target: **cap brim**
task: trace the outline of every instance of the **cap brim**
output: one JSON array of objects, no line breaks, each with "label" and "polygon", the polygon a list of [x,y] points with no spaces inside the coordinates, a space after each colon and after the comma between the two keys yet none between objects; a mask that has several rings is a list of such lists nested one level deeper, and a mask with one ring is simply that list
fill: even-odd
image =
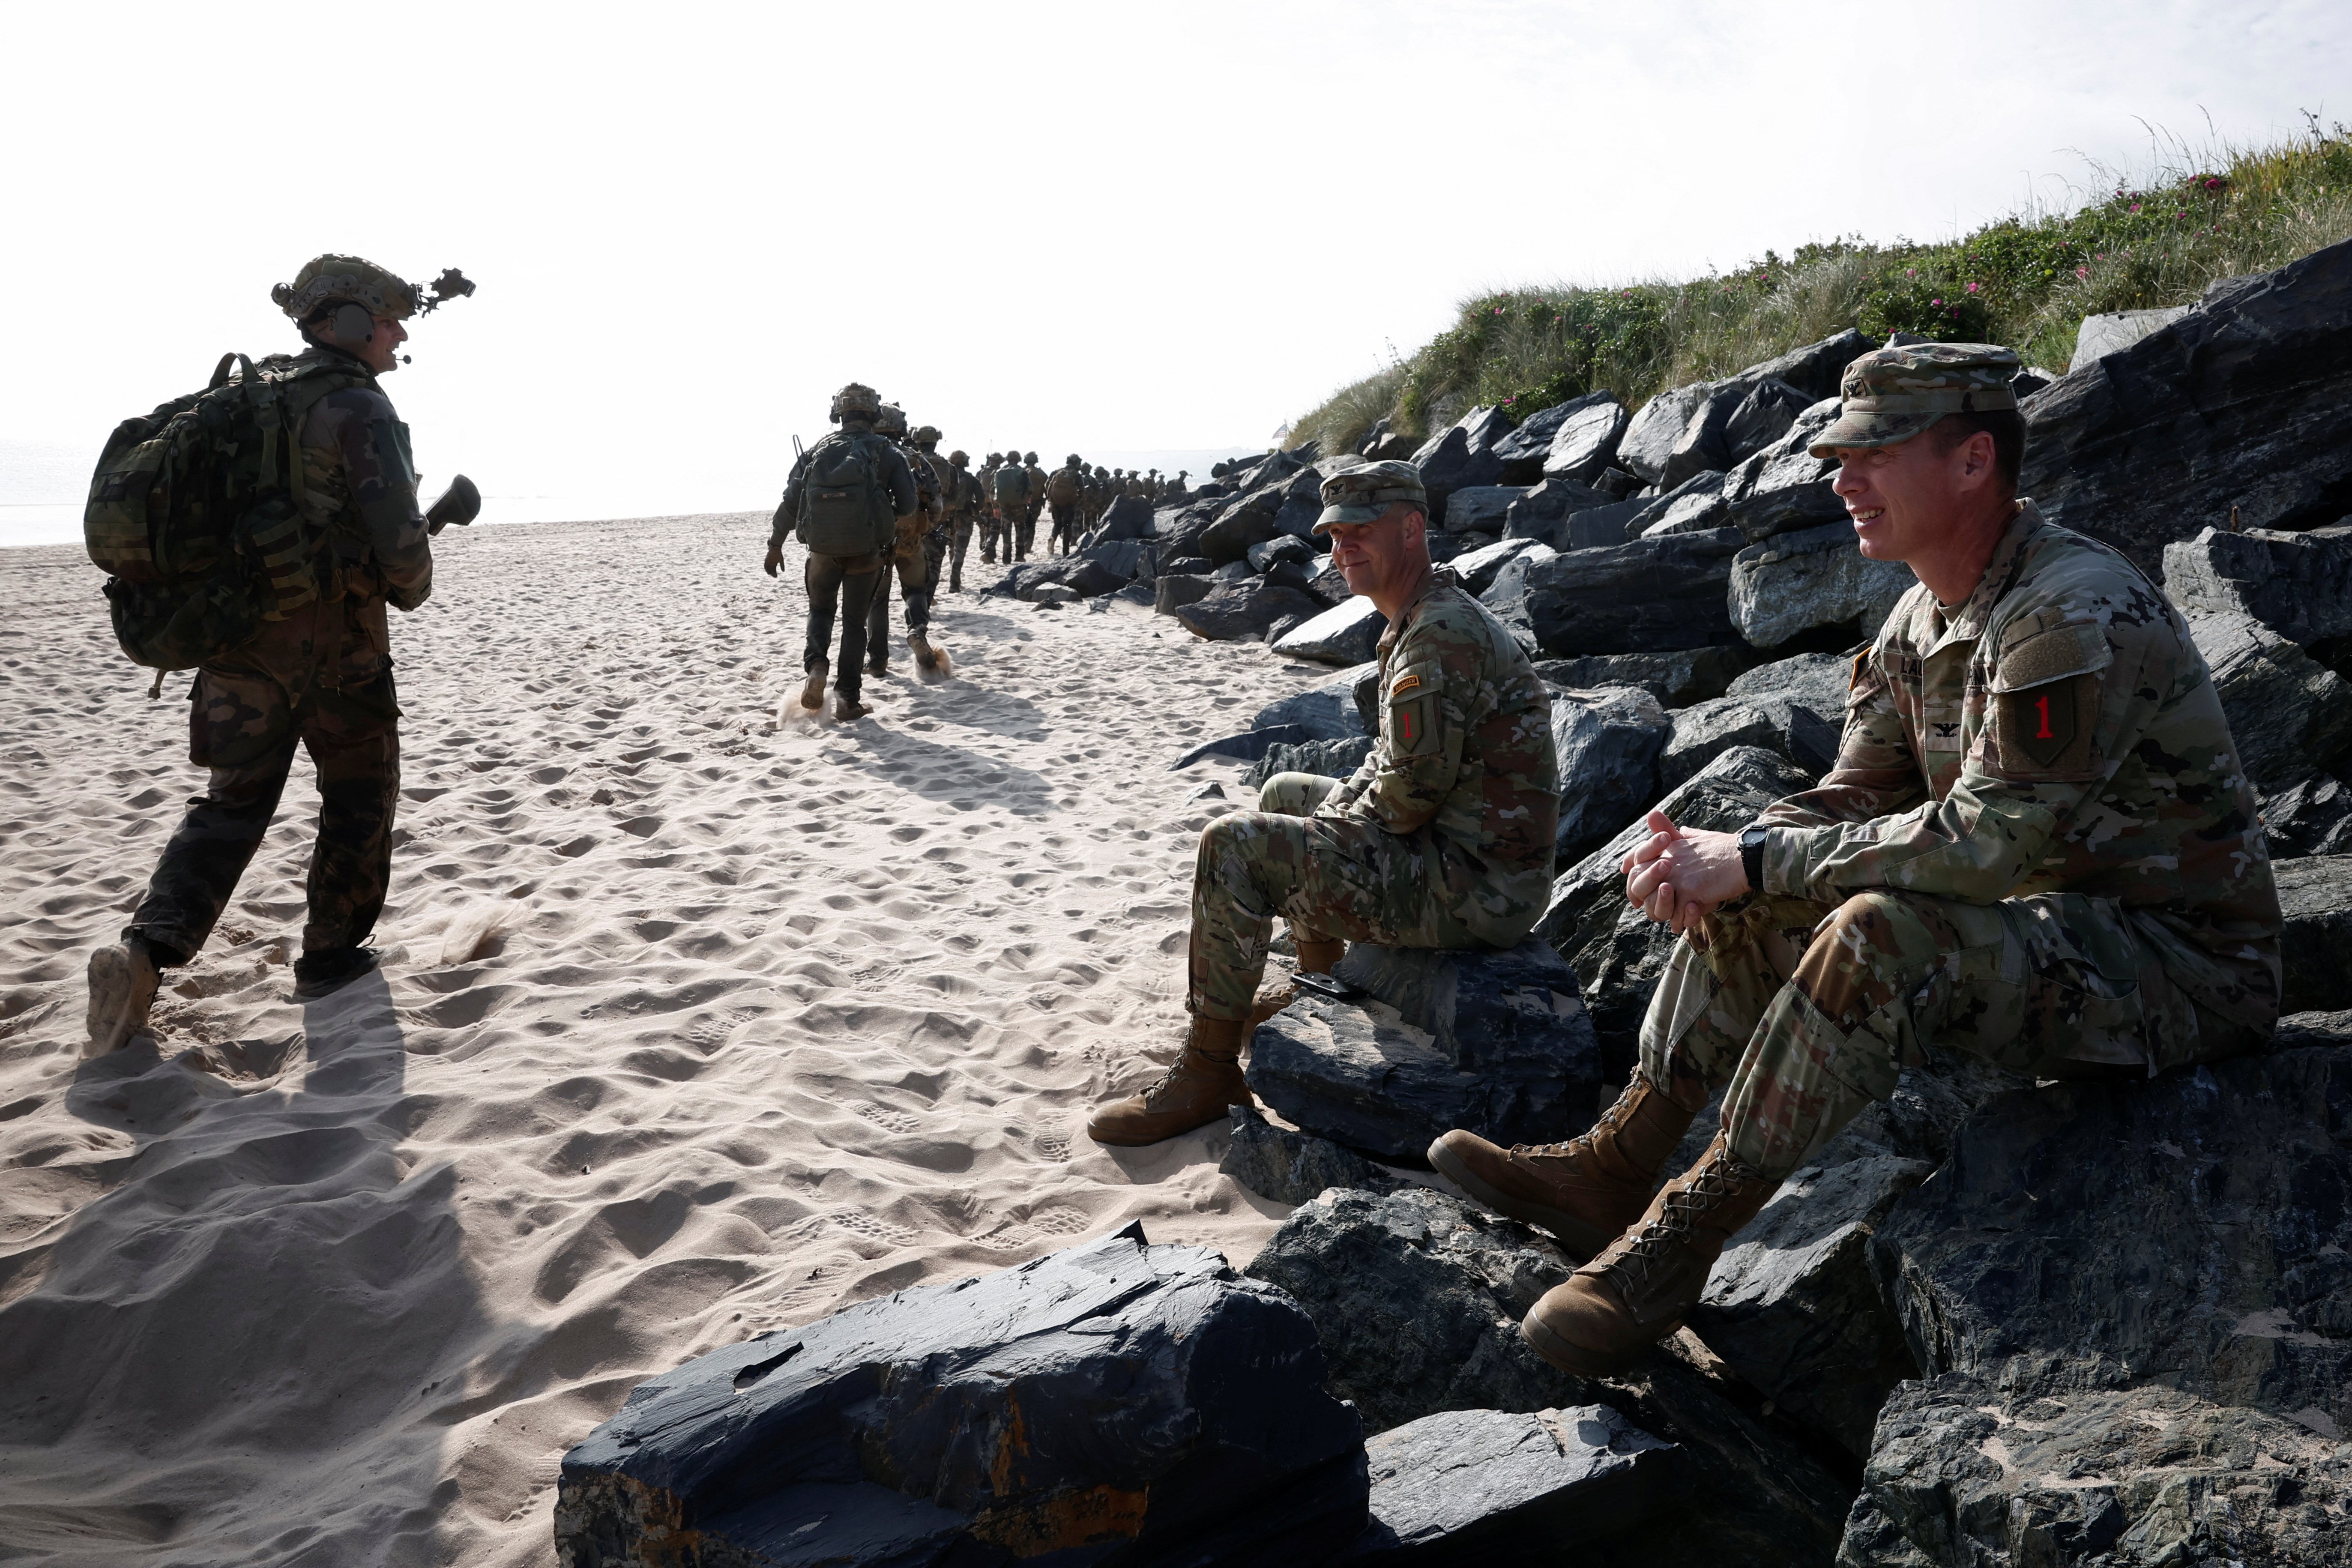
[{"label": "cap brim", "polygon": [[1333,505],[1328,507],[1320,513],[1310,532],[1320,535],[1333,525],[1339,523],[1359,524],[1375,522],[1387,514],[1392,503],[1377,505]]},{"label": "cap brim", "polygon": [[1811,440],[1807,452],[1817,458],[1830,458],[1838,448],[1872,448],[1898,445],[1912,438],[1946,416],[1942,412],[1867,413],[1844,413]]}]

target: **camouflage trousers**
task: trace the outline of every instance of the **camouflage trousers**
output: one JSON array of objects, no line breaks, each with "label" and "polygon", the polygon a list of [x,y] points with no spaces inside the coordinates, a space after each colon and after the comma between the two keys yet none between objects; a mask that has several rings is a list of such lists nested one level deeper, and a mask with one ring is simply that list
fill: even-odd
[{"label": "camouflage trousers", "polygon": [[1058,553],[1066,555],[1076,549],[1084,528],[1077,507],[1056,507],[1053,510],[1049,542],[1049,553],[1058,545]]},{"label": "camouflage trousers", "polygon": [[1287,921],[1294,941],[1350,940],[1396,946],[1470,949],[1487,945],[1429,896],[1423,837],[1391,835],[1371,823],[1310,815],[1338,788],[1338,781],[1310,773],[1277,773],[1260,789],[1259,811],[1230,813],[1202,832],[1196,864],[1188,957],[1188,1010],[1207,1018],[1245,1020],[1264,974],[1273,920],[1278,914]]},{"label": "camouflage trousers", "polygon": [[867,640],[869,605],[881,580],[878,555],[835,556],[810,553],[803,574],[809,599],[803,660],[804,673],[829,657],[836,610],[840,613],[842,626],[838,662],[833,666],[836,692],[855,701],[860,693]]},{"label": "camouflage trousers", "polygon": [[1721,1120],[1734,1154],[1774,1176],[1796,1170],[1867,1105],[1892,1095],[1901,1068],[1921,1063],[1927,1043],[2044,1078],[2148,1073],[2151,1064],[2210,1058],[2254,1047],[2254,1033],[2209,1015],[2164,981],[2154,952],[2112,900],[2053,893],[1980,905],[1902,891],[1874,889],[1834,906],[1805,900],[1760,898],[1721,911],[1678,942],[1644,1018],[1639,1047],[1643,1075],[1685,1108],[1702,1108],[1715,1088],[1727,1084]]},{"label": "camouflage trousers", "polygon": [[1031,508],[1024,512],[1012,528],[1012,559],[1027,560],[1034,543],[1038,509]]},{"label": "camouflage trousers", "polygon": [[1003,519],[992,511],[981,518],[978,525],[984,563],[994,563],[1001,544],[1008,560],[1010,556],[1010,542],[1009,528]]},{"label": "camouflage trousers", "polygon": [[894,571],[899,587],[907,629],[911,633],[927,630],[930,600],[929,563],[919,543],[911,552],[903,551],[885,557],[868,607],[867,656],[872,664],[878,666],[887,661],[891,581]]},{"label": "camouflage trousers", "polygon": [[396,699],[389,668],[335,691],[309,681],[299,701],[268,675],[207,668],[199,672],[191,694],[191,761],[210,770],[206,792],[194,799],[168,843],[126,932],[192,958],[208,939],[274,816],[299,747],[309,751],[317,771],[320,806],[308,876],[303,951],[316,952],[362,945],[373,930],[385,900],[399,777]]},{"label": "camouflage trousers", "polygon": [[949,585],[950,592],[961,592],[962,588],[962,572],[974,531],[972,517],[967,514],[957,518],[952,525]]}]

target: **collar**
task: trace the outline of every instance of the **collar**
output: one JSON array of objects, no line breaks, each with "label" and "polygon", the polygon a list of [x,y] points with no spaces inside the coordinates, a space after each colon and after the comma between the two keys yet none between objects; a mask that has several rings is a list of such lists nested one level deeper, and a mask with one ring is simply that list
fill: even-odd
[{"label": "collar", "polygon": [[1441,587],[1458,586],[1458,578],[1447,564],[1435,564],[1415,595],[1402,608],[1395,623],[1383,633],[1377,646],[1379,653],[1383,659],[1402,635],[1412,624],[1429,597]]},{"label": "collar", "polygon": [[1997,544],[1976,587],[1956,611],[1937,606],[1943,628],[1921,655],[1927,657],[1952,644],[1979,640],[1996,606],[2015,583],[2026,547],[2047,525],[2030,498],[2019,498],[2012,521]]}]

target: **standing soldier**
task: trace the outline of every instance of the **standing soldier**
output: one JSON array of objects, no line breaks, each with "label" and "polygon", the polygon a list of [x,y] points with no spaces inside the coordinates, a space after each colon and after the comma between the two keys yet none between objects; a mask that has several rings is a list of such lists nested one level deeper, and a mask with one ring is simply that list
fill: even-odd
[{"label": "standing soldier", "polygon": [[980,509],[980,490],[974,476],[967,470],[968,455],[959,448],[950,454],[948,461],[954,472],[958,502],[950,520],[950,592],[962,592],[961,574]]},{"label": "standing soldier", "polygon": [[[2037,1078],[2139,1078],[2265,1047],[2279,1012],[2281,910],[2254,799],[2208,668],[2178,610],[2107,545],[2048,523],[2014,489],[2026,433],[2011,385],[2017,356],[1993,344],[1925,343],[1869,352],[1844,369],[1841,416],[1810,447],[1842,468],[1836,482],[1866,557],[1908,563],[1917,578],[1854,665],[1839,756],[1817,787],[1775,804],[1742,833],[1708,832],[1650,814],[1651,837],[1624,860],[1631,903],[1682,933],[1642,1026],[1639,1070],[1591,1132],[1565,1144],[1505,1150],[1457,1130],[1432,1147],[1432,1163],[1485,1202],[1547,1226],[1590,1261],[1528,1311],[1521,1333],[1553,1364],[1587,1376],[1609,1372],[1680,1324],[1723,1248],[1792,1173],[1872,1101],[1885,1099],[1927,1039]],[[1668,1156],[1716,1089],[1724,1089],[1719,1127],[1699,1163],[1657,1189]]]},{"label": "standing soldier", "polygon": [[1039,465],[1037,453],[1030,450],[1022,458],[1027,489],[1026,499],[1022,515],[1019,540],[1019,559],[1026,560],[1034,546],[1036,522],[1045,504],[1048,476]]},{"label": "standing soldier", "polygon": [[926,538],[943,515],[941,487],[933,467],[909,442],[907,417],[901,406],[884,404],[875,427],[898,448],[915,479],[918,500],[913,513],[898,517],[896,535],[869,605],[866,670],[877,678],[887,676],[889,576],[897,574],[908,632],[908,642],[920,669],[933,669],[938,662],[927,637],[931,589]]},{"label": "standing soldier", "polygon": [[947,554],[955,513],[958,508],[965,476],[935,452],[941,433],[935,426],[924,426],[914,433],[917,448],[935,476],[940,490],[939,510],[932,523],[923,535],[928,590],[934,608]]},{"label": "standing soldier", "polygon": [[1054,547],[1059,544],[1058,553],[1066,556],[1075,548],[1085,526],[1082,518],[1085,468],[1077,454],[1071,454],[1063,467],[1054,471],[1047,479],[1047,499],[1054,511],[1049,537],[1048,554],[1055,553]]},{"label": "standing soldier", "polygon": [[821,709],[829,669],[827,658],[836,606],[841,614],[840,672],[835,683],[835,718],[847,721],[869,711],[859,700],[870,605],[887,552],[895,548],[898,518],[916,512],[918,498],[913,474],[897,447],[874,430],[882,405],[873,388],[852,383],[835,394],[828,417],[842,427],[820,439],[796,462],[775,517],[763,568],[771,577],[780,573],[784,535],[789,528],[810,552],[804,574],[809,601],[803,667],[808,676],[800,700],[804,709]]},{"label": "standing soldier", "polygon": [[1088,530],[1098,527],[1108,501],[1106,468],[1097,464],[1087,472],[1085,481],[1085,521]]},{"label": "standing soldier", "polygon": [[1148,500],[1150,495],[1148,484],[1140,471],[1130,471],[1125,484],[1125,494],[1130,497]]},{"label": "standing soldier", "polygon": [[[377,966],[377,953],[365,944],[385,900],[398,780],[398,718],[385,605],[414,611],[432,592],[431,523],[418,511],[407,434],[376,380],[394,370],[419,300],[417,288],[359,257],[315,257],[271,295],[310,346],[245,367],[247,381],[278,389],[274,419],[296,437],[287,460],[263,482],[291,496],[314,552],[257,630],[202,658],[191,691],[191,761],[210,770],[206,792],[191,802],[121,939],[94,952],[89,963],[88,1055],[115,1051],[145,1026],[163,970],[189,962],[208,938],[274,816],[299,746],[316,764],[320,807],[307,884],[308,918],[294,970],[297,997],[321,997]],[[438,304],[451,272],[424,306]]]},{"label": "standing soldier", "polygon": [[1007,565],[1014,562],[1020,521],[1025,510],[1028,489],[1026,476],[1017,452],[1008,451],[992,477],[989,499],[996,517],[998,539]]},{"label": "standing soldier", "polygon": [[994,499],[995,477],[1003,463],[1003,453],[992,452],[975,478],[978,490],[978,516],[977,524],[982,544],[983,563],[995,563],[998,540],[998,522]]}]

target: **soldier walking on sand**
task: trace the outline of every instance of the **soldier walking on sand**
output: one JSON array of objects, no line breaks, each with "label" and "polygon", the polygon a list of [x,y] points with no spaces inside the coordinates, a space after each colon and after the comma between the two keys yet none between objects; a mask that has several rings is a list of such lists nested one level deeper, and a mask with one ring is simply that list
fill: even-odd
[{"label": "soldier walking on sand", "polygon": [[829,671],[828,656],[836,608],[843,622],[834,715],[845,722],[869,711],[860,700],[869,609],[886,552],[896,548],[898,518],[915,513],[918,499],[913,475],[896,446],[874,430],[882,405],[872,387],[852,383],[836,393],[827,417],[841,426],[811,447],[795,464],[774,519],[763,569],[772,578],[782,570],[783,540],[789,529],[810,552],[804,573],[809,602],[803,666],[808,676],[799,700],[804,709],[821,709]]},{"label": "soldier walking on sand", "polygon": [[950,513],[950,592],[962,592],[962,572],[980,511],[980,488],[974,477],[968,469],[969,455],[958,448],[947,459],[956,500]]},{"label": "soldier walking on sand", "polygon": [[239,647],[202,663],[191,689],[191,761],[210,770],[205,793],[190,804],[121,941],[95,952],[89,964],[89,1055],[117,1050],[145,1026],[163,971],[190,961],[208,938],[275,815],[298,748],[308,750],[317,769],[320,807],[307,886],[308,918],[294,970],[298,997],[321,997],[377,966],[367,942],[385,900],[399,773],[398,721],[385,605],[413,611],[432,593],[430,524],[419,510],[406,432],[376,380],[394,370],[420,298],[417,288],[358,257],[321,255],[271,295],[310,346],[290,361],[264,362],[263,371],[286,382],[286,427],[298,433],[289,488],[317,552],[309,573],[315,591]]},{"label": "soldier walking on sand", "polygon": [[1026,485],[1026,498],[1020,516],[1017,559],[1027,560],[1034,546],[1037,521],[1045,503],[1048,476],[1039,466],[1037,453],[1030,450],[1021,459]]},{"label": "soldier walking on sand", "polygon": [[1017,452],[1006,451],[992,476],[987,499],[996,518],[998,541],[1003,562],[1009,565],[1017,559],[1016,551],[1021,519],[1025,510],[1028,488],[1026,475]]},{"label": "soldier walking on sand", "polygon": [[1087,1127],[1095,1141],[1120,1146],[1153,1143],[1224,1118],[1227,1105],[1249,1101],[1238,1058],[1254,1025],[1289,999],[1257,996],[1275,915],[1288,921],[1302,973],[1328,973],[1349,940],[1436,949],[1508,949],[1527,938],[1548,901],[1559,802],[1549,691],[1511,635],[1427,552],[1425,489],[1413,464],[1389,460],[1340,473],[1323,483],[1317,532],[1332,536],[1334,561],[1354,592],[1370,599],[1390,624],[1379,645],[1382,719],[1371,757],[1345,783],[1306,773],[1278,773],[1262,788],[1259,810],[1226,815],[1202,830],[1193,879],[1185,1047],[1173,1067],[1141,1093],[1100,1107]]},{"label": "soldier walking on sand", "polygon": [[993,564],[996,560],[999,527],[994,500],[994,479],[1003,463],[1003,454],[992,451],[975,476],[978,496],[977,529],[981,541],[983,563]]},{"label": "soldier walking on sand", "polygon": [[[1459,1130],[1432,1146],[1431,1163],[1487,1205],[1549,1228],[1588,1263],[1529,1310],[1521,1333],[1549,1361],[1577,1374],[1602,1375],[1681,1324],[1724,1247],[1801,1165],[1937,1043],[2040,1078],[2141,1077],[2263,1048],[2279,1012],[2281,911],[2253,797],[2208,668],[2177,609],[2128,561],[2103,543],[2051,524],[2015,489],[2026,433],[2011,386],[2017,356],[1991,344],[1926,343],[1864,353],[1843,372],[1842,413],[1810,448],[1842,466],[1836,483],[1867,557],[1908,562],[1918,578],[1854,665],[1839,758],[1817,787],[1778,803],[1737,835],[1683,827],[1653,812],[1650,838],[1625,858],[1630,901],[1682,934],[1642,1026],[1639,1071],[1591,1131],[1565,1144],[1504,1150]],[[1652,1194],[1667,1158],[1717,1088],[1725,1087],[1720,1128],[1699,1163]]]},{"label": "soldier walking on sand", "polygon": [[1063,467],[1054,471],[1047,479],[1046,494],[1053,511],[1047,552],[1066,556],[1075,547],[1085,528],[1082,513],[1085,489],[1085,468],[1077,454],[1071,454]]},{"label": "soldier walking on sand", "polygon": [[877,432],[891,441],[907,463],[915,481],[918,500],[914,513],[898,517],[894,542],[887,552],[869,605],[866,673],[878,678],[887,676],[889,590],[891,574],[897,574],[908,631],[908,642],[920,669],[934,669],[938,661],[927,637],[931,596],[930,554],[926,541],[943,515],[941,484],[931,464],[910,443],[907,416],[899,405],[884,404],[876,422]]}]

